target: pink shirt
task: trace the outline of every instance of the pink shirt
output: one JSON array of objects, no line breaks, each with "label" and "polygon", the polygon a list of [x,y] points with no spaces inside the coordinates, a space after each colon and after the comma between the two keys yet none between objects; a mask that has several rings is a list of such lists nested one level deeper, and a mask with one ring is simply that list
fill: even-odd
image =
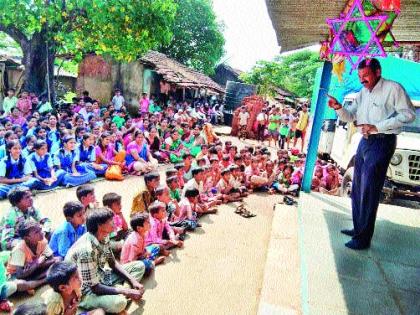
[{"label": "pink shirt", "polygon": [[188,216],[189,213],[192,214],[192,207],[190,201],[186,198],[182,198],[179,204],[180,210],[180,215],[177,219],[177,221],[181,221],[187,219],[193,220],[194,219],[191,215],[190,219]]},{"label": "pink shirt", "polygon": [[166,240],[163,240],[163,232],[165,228],[167,232],[170,240],[175,240],[175,236],[174,232],[172,228],[168,223],[166,219],[162,221],[160,221],[150,216],[150,223],[151,227],[146,237],[146,245],[155,244],[164,244]]},{"label": "pink shirt", "polygon": [[27,98],[20,98],[17,103],[17,107],[22,113],[25,116],[29,114],[32,108],[32,102],[30,98],[29,97]]},{"label": "pink shirt", "polygon": [[137,260],[142,256],[144,255],[145,251],[145,242],[142,236],[137,232],[132,232],[127,238],[125,241],[121,251],[120,260],[122,264],[128,263]]},{"label": "pink shirt", "polygon": [[149,106],[150,102],[149,99],[145,98],[147,99],[142,98],[141,100],[140,98],[140,108],[142,113],[147,113],[149,110]]},{"label": "pink shirt", "polygon": [[106,159],[109,160],[113,160],[114,156],[113,147],[111,144],[109,144],[106,149],[104,153],[102,151],[99,145],[95,147],[96,158],[96,162],[99,163],[103,163],[103,161],[101,161],[100,162],[99,157],[102,153]]}]

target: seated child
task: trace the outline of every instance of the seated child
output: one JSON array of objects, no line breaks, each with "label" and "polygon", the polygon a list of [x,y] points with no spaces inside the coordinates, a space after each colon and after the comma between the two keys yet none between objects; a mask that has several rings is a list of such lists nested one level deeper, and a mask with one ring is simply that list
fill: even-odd
[{"label": "seated child", "polygon": [[234,188],[233,187],[231,183],[231,172],[230,168],[226,168],[221,171],[222,176],[218,183],[216,187],[219,192],[223,195],[223,200],[225,203],[238,201],[242,201],[242,199],[239,190]]},{"label": "seated child", "polygon": [[[50,267],[48,271],[46,281],[51,288],[44,292],[41,297],[47,306],[47,315],[72,315],[77,313],[78,308],[81,298],[81,281],[79,273],[77,269],[77,265],[71,262],[57,262]],[[97,309],[81,314],[90,315],[105,315],[105,312],[101,309]]]},{"label": "seated child", "polygon": [[323,184],[323,171],[322,167],[318,166],[316,166],[314,174],[314,177],[312,181],[311,187],[312,191],[319,192]]},{"label": "seated child", "polygon": [[149,206],[154,200],[154,190],[159,186],[160,180],[160,175],[156,172],[151,172],[153,173],[148,173],[144,176],[145,188],[142,190],[133,198],[131,211],[130,216],[132,216],[136,213],[141,212],[146,212]]},{"label": "seated child", "polygon": [[184,178],[184,163],[177,163],[179,164],[175,164],[174,168],[178,171],[177,177],[178,177],[179,188],[181,189],[183,188],[185,183]]},{"label": "seated child", "polygon": [[234,165],[230,167],[231,171],[231,176],[230,183],[234,189],[238,190],[242,198],[248,196],[248,191],[245,185],[244,184],[243,174],[242,174],[240,169],[241,168],[236,165]]},{"label": "seated child", "polygon": [[[155,266],[164,262],[165,256],[169,256],[169,252],[159,245],[153,244],[145,246],[145,239],[150,229],[149,215],[145,212],[143,213],[139,213],[133,216],[130,221],[131,228],[133,230],[125,241],[122,248],[120,260],[122,264],[125,264],[135,260],[142,260],[146,268],[145,274],[149,274],[153,270]],[[161,253],[164,256],[160,256]]]},{"label": "seated child", "polygon": [[86,219],[85,214],[85,208],[81,202],[77,201],[71,201],[64,204],[63,211],[66,222],[62,223],[53,233],[50,240],[49,245],[53,252],[54,256],[60,257],[64,259],[67,253],[70,248],[86,231],[85,223]]},{"label": "seated child", "polygon": [[107,207],[113,211],[114,215],[113,219],[114,223],[114,231],[110,235],[111,245],[115,252],[120,252],[124,243],[124,239],[129,235],[129,230],[128,225],[122,213],[121,196],[115,193],[106,193],[103,197],[103,203],[104,207]]},{"label": "seated child", "polygon": [[323,180],[321,187],[318,190],[322,193],[333,195],[339,195],[340,186],[340,182],[339,173],[335,166],[331,164],[329,164],[326,168],[326,173],[327,173]]},{"label": "seated child", "polygon": [[19,224],[17,228],[19,236],[22,238],[13,249],[7,265],[7,272],[9,279],[36,280],[43,280],[41,284],[45,283],[47,269],[54,263],[60,261],[61,259],[57,257],[53,257],[53,251],[49,248],[47,240],[45,238],[39,223],[32,221],[26,221]]},{"label": "seated child", "polygon": [[15,229],[19,223],[30,220],[37,222],[42,226],[43,231],[48,238],[51,231],[51,222],[48,218],[42,217],[39,211],[33,207],[33,199],[31,191],[27,187],[19,186],[21,187],[16,187],[9,192],[8,198],[12,207],[6,211],[0,221],[1,231],[1,250],[10,250],[15,247],[15,246],[19,240],[19,236]]},{"label": "seated child", "polygon": [[6,312],[9,314],[11,310],[13,305],[6,299],[11,296],[16,292],[23,292],[30,291],[42,285],[45,282],[42,280],[29,281],[16,279],[12,280],[8,280],[6,275],[6,271],[5,264],[9,258],[10,252],[2,252],[0,256],[0,312]]},{"label": "seated child", "polygon": [[178,177],[176,176],[171,176],[173,177],[168,177],[166,182],[169,189],[170,196],[172,200],[174,200],[178,202],[181,200],[181,193],[179,187]]},{"label": "seated child", "polygon": [[77,199],[81,202],[84,207],[86,212],[99,207],[99,204],[96,199],[95,191],[94,186],[93,186],[89,184],[85,184],[78,187],[77,186],[76,193]]},{"label": "seated child", "polygon": [[[182,247],[184,242],[176,238],[174,231],[167,221],[167,217],[166,206],[163,202],[155,201],[149,206],[148,210],[150,214],[149,218],[151,226],[146,238],[146,246],[153,244],[162,245],[166,250],[175,246]],[[164,230],[167,237],[167,239],[164,239]]]},{"label": "seated child", "polygon": [[173,226],[185,228],[188,231],[194,231],[198,226],[197,215],[194,210],[198,202],[199,196],[199,191],[195,188],[190,188],[186,190],[185,195],[181,200],[179,204],[179,214],[173,216],[171,225]]}]

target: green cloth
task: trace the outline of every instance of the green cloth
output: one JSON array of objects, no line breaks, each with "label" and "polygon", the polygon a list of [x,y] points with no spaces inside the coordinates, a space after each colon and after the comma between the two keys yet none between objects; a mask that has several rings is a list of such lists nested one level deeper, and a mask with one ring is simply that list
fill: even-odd
[{"label": "green cloth", "polygon": [[161,107],[153,102],[150,102],[149,107],[149,112],[152,113],[160,112],[162,111]]},{"label": "green cloth", "polygon": [[112,120],[113,123],[115,123],[118,129],[121,129],[122,127],[125,123],[125,119],[119,116],[114,116]]},{"label": "green cloth", "polygon": [[52,111],[53,109],[50,102],[47,102],[40,104],[39,108],[36,110],[41,114],[47,113]]},{"label": "green cloth", "polygon": [[12,112],[10,111],[15,107],[16,107],[18,99],[16,98],[18,97],[13,96],[12,98],[6,97],[4,98],[3,103],[3,109],[7,115],[8,114]]},{"label": "green cloth", "polygon": [[171,199],[174,199],[178,201],[178,203],[181,199],[180,190],[178,189],[174,189],[176,190],[170,190],[170,195]]},{"label": "green cloth", "polygon": [[273,131],[277,129],[278,129],[279,123],[275,121],[280,121],[281,117],[280,115],[273,115],[269,117],[269,121],[268,130]]},{"label": "green cloth", "polygon": [[289,128],[290,127],[286,124],[282,124],[280,127],[279,132],[281,136],[288,136],[290,131]]}]

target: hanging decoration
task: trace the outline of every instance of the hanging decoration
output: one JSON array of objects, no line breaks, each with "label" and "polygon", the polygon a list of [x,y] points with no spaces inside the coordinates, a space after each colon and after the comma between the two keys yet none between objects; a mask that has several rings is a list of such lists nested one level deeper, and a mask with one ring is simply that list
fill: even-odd
[{"label": "hanging decoration", "polygon": [[330,32],[327,40],[321,43],[321,49],[320,53],[321,59],[332,61],[333,63],[334,72],[341,77],[345,67],[345,61],[349,62],[352,70],[356,69],[360,61],[366,58],[379,56],[383,57],[387,56],[383,46],[396,45],[394,36],[391,31],[392,24],[399,13],[400,4],[400,0],[349,0],[345,8],[338,18],[326,19]]}]

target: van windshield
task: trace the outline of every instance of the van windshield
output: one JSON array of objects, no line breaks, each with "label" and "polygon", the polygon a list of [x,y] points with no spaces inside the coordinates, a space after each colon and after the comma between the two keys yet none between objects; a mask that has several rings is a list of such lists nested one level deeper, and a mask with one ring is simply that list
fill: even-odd
[{"label": "van windshield", "polygon": [[416,107],[416,118],[413,122],[402,127],[402,131],[416,133],[420,133],[420,107]]}]

